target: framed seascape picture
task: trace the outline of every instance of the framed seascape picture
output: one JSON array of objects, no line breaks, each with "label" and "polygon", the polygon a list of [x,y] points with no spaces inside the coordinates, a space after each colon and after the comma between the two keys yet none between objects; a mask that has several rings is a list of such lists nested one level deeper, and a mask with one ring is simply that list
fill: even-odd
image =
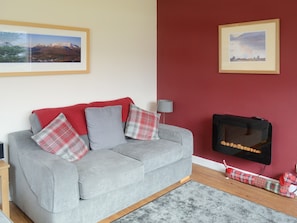
[{"label": "framed seascape picture", "polygon": [[272,19],[268,20],[222,25],[219,25],[219,73],[240,73],[263,74],[280,74],[280,56],[279,19]]},{"label": "framed seascape picture", "polygon": [[70,27],[44,24],[19,22],[0,20],[0,76],[40,75],[61,74],[78,74],[89,73],[89,29],[85,28]]}]

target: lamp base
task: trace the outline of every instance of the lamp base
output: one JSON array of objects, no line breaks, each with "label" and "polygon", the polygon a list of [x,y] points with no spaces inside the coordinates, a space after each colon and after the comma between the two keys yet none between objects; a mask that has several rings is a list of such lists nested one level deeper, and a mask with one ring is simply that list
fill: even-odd
[{"label": "lamp base", "polygon": [[165,113],[162,113],[162,121],[163,119],[162,123],[165,124]]}]

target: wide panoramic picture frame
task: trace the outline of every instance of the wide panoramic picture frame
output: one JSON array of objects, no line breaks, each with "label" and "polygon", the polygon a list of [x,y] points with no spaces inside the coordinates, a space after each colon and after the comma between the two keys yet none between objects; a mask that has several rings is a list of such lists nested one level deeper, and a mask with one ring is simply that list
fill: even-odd
[{"label": "wide panoramic picture frame", "polygon": [[219,73],[239,73],[262,74],[280,74],[280,48],[279,19],[268,19],[270,20],[265,20],[249,22],[229,24],[225,25],[219,25]]},{"label": "wide panoramic picture frame", "polygon": [[63,74],[82,74],[89,73],[89,29],[85,28],[62,26],[45,24],[20,22],[0,20],[0,76],[40,75]]}]

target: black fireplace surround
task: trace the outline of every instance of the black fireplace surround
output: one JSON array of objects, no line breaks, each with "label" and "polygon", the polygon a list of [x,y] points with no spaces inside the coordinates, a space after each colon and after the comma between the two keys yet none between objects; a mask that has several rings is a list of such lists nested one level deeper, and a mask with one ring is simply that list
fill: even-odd
[{"label": "black fireplace surround", "polygon": [[264,119],[253,117],[249,118],[239,116],[229,115],[213,114],[213,131],[212,140],[213,150],[226,154],[242,158],[264,164],[268,165],[271,164],[271,149],[272,127],[271,123]]}]

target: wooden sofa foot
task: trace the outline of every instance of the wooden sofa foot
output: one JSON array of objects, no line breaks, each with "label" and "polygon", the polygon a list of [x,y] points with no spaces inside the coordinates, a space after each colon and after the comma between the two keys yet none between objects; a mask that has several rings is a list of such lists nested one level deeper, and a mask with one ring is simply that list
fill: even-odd
[{"label": "wooden sofa foot", "polygon": [[185,183],[191,180],[191,178],[192,177],[188,176],[184,178],[179,181],[181,184]]}]

